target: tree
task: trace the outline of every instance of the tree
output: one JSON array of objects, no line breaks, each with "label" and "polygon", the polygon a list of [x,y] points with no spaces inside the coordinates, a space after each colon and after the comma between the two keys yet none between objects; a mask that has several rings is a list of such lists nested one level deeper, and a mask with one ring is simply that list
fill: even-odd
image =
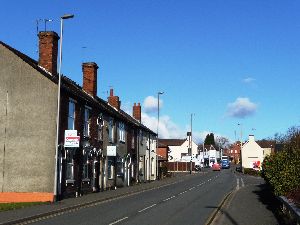
[{"label": "tree", "polygon": [[204,142],[205,145],[215,145],[214,134],[212,133],[208,134],[207,135]]}]

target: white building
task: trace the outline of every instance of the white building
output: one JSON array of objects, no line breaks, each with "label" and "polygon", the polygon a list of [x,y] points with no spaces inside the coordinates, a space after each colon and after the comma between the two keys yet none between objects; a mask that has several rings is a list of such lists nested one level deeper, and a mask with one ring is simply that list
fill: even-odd
[{"label": "white building", "polygon": [[176,162],[185,161],[186,157],[190,155],[189,148],[190,144],[191,146],[192,158],[196,158],[198,153],[198,148],[197,144],[193,141],[190,142],[188,138],[186,139],[160,139],[159,142],[164,144],[168,146],[168,161],[171,162]]},{"label": "white building", "polygon": [[249,139],[242,147],[241,157],[242,159],[242,168],[251,168],[259,170],[261,169],[261,165],[263,161],[264,157],[264,150],[255,142],[254,135],[249,135]]}]

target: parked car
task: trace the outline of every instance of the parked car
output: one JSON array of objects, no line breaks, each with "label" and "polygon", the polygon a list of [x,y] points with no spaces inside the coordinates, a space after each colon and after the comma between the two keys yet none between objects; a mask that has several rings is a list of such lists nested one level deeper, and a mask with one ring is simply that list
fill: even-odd
[{"label": "parked car", "polygon": [[212,166],[212,170],[215,171],[220,171],[221,169],[221,165],[218,163],[214,163]]}]

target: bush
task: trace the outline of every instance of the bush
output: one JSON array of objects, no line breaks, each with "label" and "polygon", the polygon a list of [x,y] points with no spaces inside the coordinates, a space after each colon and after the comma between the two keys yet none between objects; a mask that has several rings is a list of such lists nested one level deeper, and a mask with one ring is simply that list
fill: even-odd
[{"label": "bush", "polygon": [[265,158],[262,165],[263,169],[262,175],[265,179],[272,187],[274,191],[275,195],[285,195],[300,187],[300,150],[298,149],[289,148]]}]

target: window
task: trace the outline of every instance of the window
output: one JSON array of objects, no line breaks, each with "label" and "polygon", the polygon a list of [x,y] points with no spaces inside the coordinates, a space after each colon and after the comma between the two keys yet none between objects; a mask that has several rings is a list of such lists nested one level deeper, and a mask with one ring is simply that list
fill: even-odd
[{"label": "window", "polygon": [[97,137],[98,141],[102,141],[103,139],[103,129],[104,125],[103,116],[104,115],[100,114],[97,119]]},{"label": "window", "polygon": [[85,180],[89,179],[89,157],[88,159],[89,151],[87,150],[83,150],[83,168],[82,179]]},{"label": "window", "polygon": [[70,99],[69,102],[68,117],[68,130],[75,130],[75,101],[72,99]]},{"label": "window", "polygon": [[151,175],[154,176],[155,174],[155,168],[154,159],[152,156],[151,161]]},{"label": "window", "polygon": [[67,150],[66,155],[66,179],[68,183],[68,180],[74,180],[74,161],[75,149],[71,148]]},{"label": "window", "polygon": [[108,179],[113,179],[114,177],[114,165],[112,157],[108,157],[112,159],[108,159],[108,168],[107,166],[108,170]]},{"label": "window", "polygon": [[125,126],[123,122],[119,122],[119,141],[121,142],[125,142]]},{"label": "window", "polygon": [[143,133],[141,129],[139,132],[139,134],[140,144],[143,145]]},{"label": "window", "polygon": [[110,118],[109,123],[108,129],[110,130],[108,130],[109,134],[109,142],[112,143],[114,142],[114,123],[113,118]]},{"label": "window", "polygon": [[86,106],[85,105],[84,118],[84,136],[86,137],[90,137],[90,114],[91,108],[90,108]]},{"label": "window", "polygon": [[131,148],[134,149],[135,147],[135,134],[133,129],[132,131],[131,144]]}]

